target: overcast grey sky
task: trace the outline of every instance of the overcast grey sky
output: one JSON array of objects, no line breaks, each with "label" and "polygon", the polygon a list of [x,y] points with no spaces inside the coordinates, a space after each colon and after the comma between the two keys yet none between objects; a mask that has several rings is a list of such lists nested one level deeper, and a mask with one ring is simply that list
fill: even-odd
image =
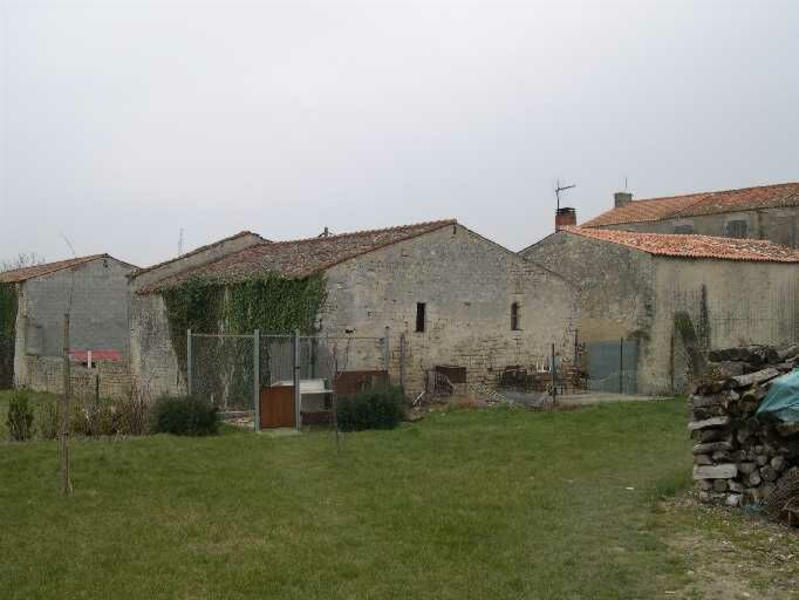
[{"label": "overcast grey sky", "polygon": [[637,198],[799,180],[799,1],[493,1],[211,2],[147,1],[57,2],[2,0],[0,84],[0,259],[31,250],[53,260],[70,255],[59,233],[66,234],[79,254],[105,251],[141,266],[173,256],[183,227],[186,250],[247,228],[275,240],[316,235],[327,225],[335,232],[451,217],[516,251],[552,231],[555,179],[578,185],[566,197],[581,221],[608,208],[626,176]]}]

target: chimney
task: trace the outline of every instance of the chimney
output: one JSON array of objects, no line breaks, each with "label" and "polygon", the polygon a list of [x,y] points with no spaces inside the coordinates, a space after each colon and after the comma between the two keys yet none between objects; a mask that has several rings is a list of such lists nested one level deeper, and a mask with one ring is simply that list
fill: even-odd
[{"label": "chimney", "polygon": [[614,192],[614,197],[615,209],[626,205],[632,202],[633,193],[625,192]]},{"label": "chimney", "polygon": [[566,226],[576,226],[576,209],[571,207],[565,207],[557,209],[556,213],[555,230],[557,231]]}]

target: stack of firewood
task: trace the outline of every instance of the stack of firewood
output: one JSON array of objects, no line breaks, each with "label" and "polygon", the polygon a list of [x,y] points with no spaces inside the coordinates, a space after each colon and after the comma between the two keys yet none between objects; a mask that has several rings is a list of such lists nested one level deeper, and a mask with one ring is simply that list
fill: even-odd
[{"label": "stack of firewood", "polygon": [[700,499],[735,506],[764,503],[771,497],[787,497],[786,503],[794,502],[794,493],[785,489],[799,481],[799,423],[789,424],[755,418],[755,412],[775,379],[799,365],[799,346],[778,349],[763,345],[714,351],[709,354],[708,376],[696,386],[695,393],[690,396],[691,420],[688,427],[695,442],[693,449],[694,463],[693,476],[697,483]]}]

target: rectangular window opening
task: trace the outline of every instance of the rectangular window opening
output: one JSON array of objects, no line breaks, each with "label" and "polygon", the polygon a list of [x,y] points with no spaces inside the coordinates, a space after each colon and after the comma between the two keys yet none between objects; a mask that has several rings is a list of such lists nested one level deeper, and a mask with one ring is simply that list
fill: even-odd
[{"label": "rectangular window opening", "polygon": [[516,331],[520,330],[520,316],[519,303],[514,301],[511,306],[511,330]]},{"label": "rectangular window opening", "polygon": [[727,237],[738,238],[747,238],[747,226],[748,224],[746,220],[732,220],[726,223],[726,233]]},{"label": "rectangular window opening", "polygon": [[416,308],[416,332],[425,332],[426,310],[426,303],[417,303]]}]

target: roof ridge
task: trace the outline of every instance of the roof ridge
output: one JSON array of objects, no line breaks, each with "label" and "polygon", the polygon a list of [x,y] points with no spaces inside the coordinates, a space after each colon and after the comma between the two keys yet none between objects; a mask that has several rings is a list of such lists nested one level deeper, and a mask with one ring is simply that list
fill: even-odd
[{"label": "roof ridge", "polygon": [[268,242],[272,245],[291,244],[324,240],[333,240],[347,237],[396,231],[402,229],[407,229],[438,225],[442,226],[457,224],[457,219],[444,219],[440,220],[433,220],[382,228],[372,229],[357,230],[333,235],[291,239],[289,240],[283,240]]},{"label": "roof ridge", "polygon": [[177,256],[146,267],[139,268],[134,272],[127,276],[133,278],[161,267],[172,263],[176,261],[196,254],[202,251],[209,249],[225,242],[231,241],[240,237],[247,235],[253,235],[261,239],[263,243],[270,243],[270,241],[262,237],[261,235],[249,230],[242,230],[240,232],[198,247]]},{"label": "roof ridge", "polygon": [[754,190],[758,189],[775,188],[791,186],[799,186],[799,182],[784,182],[782,183],[751,186],[721,190],[705,191],[693,192],[682,194],[676,194],[668,196],[660,196],[649,198],[645,198],[638,200],[634,200],[631,202],[649,202],[667,200],[679,198],[688,198],[692,196],[702,196],[722,194],[730,194]]},{"label": "roof ridge", "polygon": [[613,207],[582,223],[581,226],[593,228],[631,223],[650,222],[715,214],[782,207],[799,205],[799,182],[784,182],[780,183],[724,190],[708,191],[635,200],[621,206]]},{"label": "roof ridge", "polygon": [[362,230],[340,234],[333,236],[306,238],[256,244],[242,249],[217,259],[206,264],[187,269],[178,274],[167,276],[151,283],[137,292],[147,294],[169,285],[167,282],[173,281],[177,278],[184,280],[191,278],[211,267],[218,266],[222,263],[240,260],[249,253],[262,251],[277,250],[284,247],[296,246],[300,244],[333,242],[344,239],[379,234],[399,232],[403,230],[408,230],[406,235],[393,239],[379,241],[367,248],[355,249],[324,261],[320,261],[308,274],[321,272],[343,262],[382,248],[432,232],[457,223],[457,219],[445,219],[447,220],[429,221],[370,230]]},{"label": "roof ridge", "polygon": [[[564,226],[560,230],[587,238],[616,244],[654,255],[688,258],[710,258],[726,260],[790,263],[799,262],[799,250],[764,239],[736,238],[698,234],[685,234],[642,232],[608,229],[586,228],[574,226]],[[762,252],[762,255],[722,255],[709,249],[696,248],[692,250],[686,246],[697,246],[697,244],[710,244],[741,253],[749,250]],[[655,247],[632,244],[632,240],[645,241],[681,241],[684,247],[680,249],[670,249],[666,247]],[[772,256],[768,256],[767,250],[773,251]],[[775,255],[780,252],[782,256]]]},{"label": "roof ridge", "polygon": [[135,265],[130,264],[115,258],[106,252],[84,256],[27,266],[0,272],[0,282],[18,282],[51,274],[56,272],[102,258],[109,258],[124,264],[135,268]]}]

